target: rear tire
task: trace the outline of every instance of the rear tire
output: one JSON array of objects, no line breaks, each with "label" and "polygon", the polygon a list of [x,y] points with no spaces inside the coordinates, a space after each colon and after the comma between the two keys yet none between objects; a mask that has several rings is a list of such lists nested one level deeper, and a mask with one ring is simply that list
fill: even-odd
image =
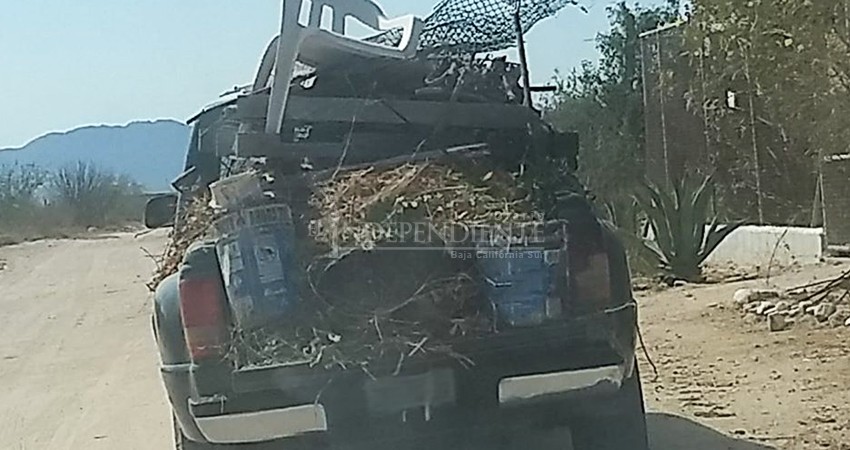
[{"label": "rear tire", "polygon": [[645,408],[639,374],[636,367],[635,372],[631,379],[625,381],[620,391],[617,404],[619,410],[616,414],[603,417],[598,417],[577,419],[572,425],[571,430],[573,446],[574,450],[649,450],[648,441]]},{"label": "rear tire", "polygon": [[190,440],[184,435],[176,418],[173,416],[172,424],[173,428],[174,446],[175,450],[214,450],[221,447],[217,447],[211,444],[198,443]]}]

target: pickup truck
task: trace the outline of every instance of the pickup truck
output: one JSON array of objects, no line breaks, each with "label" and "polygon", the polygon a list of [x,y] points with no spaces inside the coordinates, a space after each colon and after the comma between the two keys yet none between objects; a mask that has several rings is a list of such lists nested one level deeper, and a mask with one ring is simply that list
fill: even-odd
[{"label": "pickup truck", "polygon": [[[579,450],[648,449],[645,412],[635,353],[637,313],[625,251],[614,232],[595,213],[584,191],[564,193],[547,186],[556,201],[552,216],[564,224],[557,270],[561,283],[555,291],[557,307],[536,323],[518,325],[503,324],[489,334],[458,338],[452,347],[466,362],[440,355],[423,355],[398,366],[397,357],[374,361],[371,370],[314,367],[309,364],[278,364],[239,366],[214,349],[227,345],[234,325],[215,243],[201,238],[188,248],[178,271],[155,285],[153,329],[159,352],[162,378],[171,408],[176,448],[185,450],[271,448],[441,448],[496,448],[540,430],[569,427],[572,448]],[[334,96],[336,75],[332,73],[311,87],[293,87],[283,135],[270,137],[259,132],[269,91],[246,92],[211,106],[191,120],[193,131],[184,173],[174,184],[179,193],[150,200],[145,214],[148,227],[179,226],[192,199],[202,196],[222,175],[224,162],[237,160],[240,155],[261,155],[277,165],[280,176],[298,178],[305,169],[305,155],[318,155],[309,161],[309,171],[338,168],[341,154],[347,164],[363,164],[416,153],[424,140],[437,150],[482,143],[503,164],[517,164],[535,152],[564,162],[575,171],[578,148],[576,136],[555,132],[534,110],[513,99],[493,99],[481,94],[414,90],[405,98],[390,94],[379,100]],[[407,116],[400,124],[365,123],[355,131],[346,112],[358,115],[360,122]],[[381,79],[380,73],[339,81],[347,87],[353,79]],[[383,95],[371,80],[370,96]],[[406,65],[404,71],[426,70]],[[300,202],[294,193],[286,201]]]}]

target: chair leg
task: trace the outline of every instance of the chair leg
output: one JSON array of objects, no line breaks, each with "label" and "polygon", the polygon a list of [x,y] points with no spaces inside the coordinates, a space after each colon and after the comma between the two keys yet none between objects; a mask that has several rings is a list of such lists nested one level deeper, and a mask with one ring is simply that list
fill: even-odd
[{"label": "chair leg", "polygon": [[268,46],[261,61],[253,86],[253,91],[257,91],[265,88],[269,86],[269,82],[275,65],[275,61],[278,50],[279,40],[279,36],[275,36]]},{"label": "chair leg", "polygon": [[266,128],[266,134],[280,134],[282,127],[290,89],[291,80],[302,39],[302,32],[298,21],[301,4],[301,0],[285,0],[284,4],[281,30],[275,63],[275,69],[268,109]]}]

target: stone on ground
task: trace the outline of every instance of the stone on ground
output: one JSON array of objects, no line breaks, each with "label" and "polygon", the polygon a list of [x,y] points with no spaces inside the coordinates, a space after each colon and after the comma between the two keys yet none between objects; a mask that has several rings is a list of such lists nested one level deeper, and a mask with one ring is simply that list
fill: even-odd
[{"label": "stone on ground", "polygon": [[733,297],[735,304],[741,306],[756,302],[780,298],[780,293],[778,290],[770,289],[758,289],[748,288],[736,291]]},{"label": "stone on ground", "polygon": [[772,303],[768,301],[761,301],[755,309],[756,314],[761,316],[765,315],[766,312],[774,307],[773,303]]},{"label": "stone on ground", "polygon": [[815,317],[820,321],[823,322],[827,321],[829,317],[837,311],[837,307],[831,303],[825,302],[817,306],[814,312]]},{"label": "stone on ground", "polygon": [[788,329],[790,323],[785,315],[781,313],[773,313],[768,316],[768,324],[770,332],[779,332]]}]

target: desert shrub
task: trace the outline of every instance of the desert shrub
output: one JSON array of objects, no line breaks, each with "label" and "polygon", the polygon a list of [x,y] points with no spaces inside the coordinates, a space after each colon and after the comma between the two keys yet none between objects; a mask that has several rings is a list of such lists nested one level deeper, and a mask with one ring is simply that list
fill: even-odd
[{"label": "desert shrub", "polygon": [[47,172],[33,165],[21,165],[16,164],[0,166],[0,227],[6,228],[23,226],[33,221],[36,217],[39,209],[42,205],[42,200],[39,196],[50,175]]},{"label": "desert shrub", "polygon": [[651,183],[646,183],[643,189],[635,198],[646,215],[652,231],[652,239],[644,239],[645,248],[655,257],[659,267],[668,278],[697,282],[702,281],[702,266],[710,254],[734,231],[740,227],[740,223],[728,225],[720,223],[718,216],[711,211],[712,176],[700,179],[685,177],[673,186],[672,192]]},{"label": "desert shrub", "polygon": [[100,227],[122,223],[136,219],[141,211],[142,193],[141,187],[129,178],[101,168],[92,163],[80,162],[57,169],[50,179],[50,193],[53,206],[66,212],[72,225],[82,227]]}]

